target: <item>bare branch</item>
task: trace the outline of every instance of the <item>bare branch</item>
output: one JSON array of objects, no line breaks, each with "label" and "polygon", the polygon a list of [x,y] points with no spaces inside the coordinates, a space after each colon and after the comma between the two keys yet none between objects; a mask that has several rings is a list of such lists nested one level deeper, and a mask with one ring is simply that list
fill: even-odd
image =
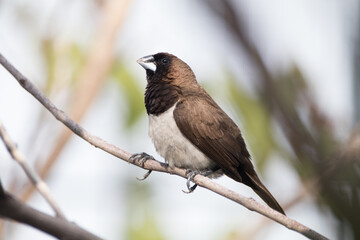
[{"label": "bare branch", "polygon": [[8,218],[32,226],[53,236],[59,239],[76,240],[100,240],[100,238],[85,230],[76,225],[65,220],[57,217],[53,217],[34,209],[19,201],[4,191],[0,180],[0,217]]},{"label": "bare branch", "polygon": [[[109,143],[98,137],[92,135],[79,125],[73,121],[62,111],[56,108],[54,104],[44,95],[27,79],[5,59],[1,53],[0,56],[0,62],[15,78],[20,84],[24,88],[29,92],[43,105],[48,109],[53,116],[67,126],[70,130],[94,146],[99,148],[125,161],[145,169],[173,174],[186,178],[186,170],[178,168],[169,168],[167,164],[162,163],[158,161],[149,159],[145,163],[141,163],[141,161],[128,161],[132,154],[131,154]],[[197,175],[193,178],[195,183],[211,191],[242,205],[252,211],[255,211],[277,222],[290,229],[298,232],[311,239],[318,240],[325,240],[327,238],[313,230],[286,216],[281,214],[267,206],[260,204],[253,199],[242,196],[214,182],[208,178],[201,175]]]},{"label": "bare branch", "polygon": [[[296,196],[286,203],[282,205],[284,210],[290,209],[292,207],[311,194],[315,194],[317,191],[318,182],[314,180],[309,180],[311,181],[306,182],[297,194]],[[262,220],[257,223],[257,225],[247,230],[246,235],[242,234],[242,238],[245,239],[255,239],[257,234],[266,227],[267,224],[271,223],[271,219],[267,218],[263,218]]]},{"label": "bare branch", "polygon": [[39,192],[45,199],[54,211],[59,218],[66,219],[65,216],[56,202],[49,189],[47,185],[39,176],[29,165],[26,161],[24,156],[17,148],[16,144],[10,138],[1,122],[0,123],[0,137],[3,141],[8,151],[12,157],[22,168],[31,182]]}]

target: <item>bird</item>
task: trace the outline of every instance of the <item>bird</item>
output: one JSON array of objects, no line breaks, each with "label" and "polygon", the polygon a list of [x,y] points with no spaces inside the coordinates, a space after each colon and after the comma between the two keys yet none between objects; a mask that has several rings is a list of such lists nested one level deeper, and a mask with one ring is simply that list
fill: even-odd
[{"label": "bird", "polygon": [[[186,173],[189,174],[187,185],[190,193],[197,185],[190,187],[190,182],[197,173],[211,178],[216,178],[225,175],[236,181],[244,184],[251,188],[271,208],[285,215],[285,213],[281,206],[260,180],[251,161],[251,157],[247,149],[246,144],[239,128],[235,123],[219,106],[197,81],[194,73],[189,65],[174,55],[165,52],[162,52],[140,58],[136,61],[145,69],[147,82],[144,101],[149,123],[149,135],[159,155],[163,157],[170,168],[178,167],[187,169]],[[153,156],[143,153],[131,157],[135,159],[141,158],[145,161]]]}]

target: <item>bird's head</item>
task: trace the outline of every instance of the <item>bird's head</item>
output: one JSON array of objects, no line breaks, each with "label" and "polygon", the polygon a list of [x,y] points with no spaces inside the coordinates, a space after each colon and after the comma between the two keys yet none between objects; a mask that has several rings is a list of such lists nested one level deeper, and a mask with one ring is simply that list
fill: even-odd
[{"label": "bird's head", "polygon": [[147,79],[148,83],[168,83],[176,86],[183,87],[192,83],[196,83],[196,79],[194,74],[190,67],[184,62],[180,59],[173,55],[168,53],[161,52],[156,54],[143,57],[136,61],[146,70]]}]

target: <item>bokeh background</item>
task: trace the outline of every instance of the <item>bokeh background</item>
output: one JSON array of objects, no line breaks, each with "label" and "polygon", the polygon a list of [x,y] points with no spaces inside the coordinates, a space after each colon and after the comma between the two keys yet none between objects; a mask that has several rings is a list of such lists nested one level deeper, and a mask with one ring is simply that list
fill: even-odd
[{"label": "bokeh background", "polygon": [[[160,160],[147,134],[147,119],[143,102],[143,94],[146,84],[144,71],[135,61],[142,56],[163,51],[175,54],[191,66],[198,80],[241,128],[261,179],[286,210],[287,215],[333,239],[360,239],[360,168],[359,163],[360,141],[359,128],[360,112],[360,3],[355,0],[304,0],[232,1],[100,0],[0,0],[0,52],[43,91],[55,104],[92,133],[132,153],[145,151]],[[55,119],[0,66],[0,119],[27,159],[47,182],[66,216],[77,224],[106,239],[304,239],[301,235],[206,190],[199,188],[192,194],[184,194],[181,190],[186,188],[184,179],[156,172],[143,182],[135,180],[146,172],[99,150],[73,135]],[[51,210],[39,194],[32,190],[25,175],[0,143],[0,178],[8,191],[37,209],[52,214]],[[0,239],[53,239],[35,229],[12,222],[0,220]],[[217,182],[244,195],[262,201],[251,190],[223,176]]]}]

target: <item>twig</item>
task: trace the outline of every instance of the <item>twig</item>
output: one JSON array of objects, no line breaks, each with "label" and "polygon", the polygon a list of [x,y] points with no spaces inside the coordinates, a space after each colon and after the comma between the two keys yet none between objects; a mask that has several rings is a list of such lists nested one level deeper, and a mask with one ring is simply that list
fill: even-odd
[{"label": "twig", "polygon": [[[34,209],[19,201],[7,193],[3,192],[4,196],[0,196],[0,216],[6,218],[12,219],[25,224],[32,226],[53,236],[59,239],[74,240],[99,240],[102,239],[93,234],[83,229],[78,226],[63,219],[56,217],[51,216]],[[3,191],[3,188],[0,181],[0,191]]]},{"label": "twig", "polygon": [[[27,79],[0,54],[0,62],[14,77],[20,84],[24,88],[38,100],[43,106],[47,108],[54,117],[60,121],[76,134],[94,146],[99,148],[125,161],[145,169],[173,174],[186,178],[186,170],[178,168],[167,168],[169,166],[158,161],[149,159],[144,163],[137,161],[133,162],[129,161],[131,154],[113,145],[108,143],[100,138],[92,135],[79,125],[70,119],[64,112],[60,110]],[[242,196],[212,181],[208,178],[201,175],[197,175],[193,178],[195,183],[205,188],[231,200],[242,205],[252,211],[255,211],[277,222],[290,229],[298,232],[311,239],[318,240],[325,240],[327,238],[313,230],[286,216],[268,207],[257,202],[253,199]]]},{"label": "twig", "polygon": [[[65,216],[56,202],[49,189],[47,185],[29,165],[25,160],[24,156],[17,148],[16,144],[10,138],[1,122],[0,123],[0,137],[4,143],[6,148],[12,157],[22,168],[31,182],[39,192],[45,199],[54,211],[59,218],[66,219]],[[1,195],[1,190],[0,193]]]},{"label": "twig", "polygon": [[[285,204],[282,205],[284,210],[286,211],[286,210],[291,208],[302,200],[309,195],[309,193],[313,194],[314,196],[317,191],[318,181],[314,180],[310,180],[303,184],[303,186],[300,191],[299,191],[295,197]],[[266,218],[263,218],[262,220],[257,223],[257,225],[247,230],[246,234],[241,236],[243,240],[244,239],[254,239],[257,237],[255,237],[261,230],[265,228],[268,223],[271,223],[270,219]]]}]

